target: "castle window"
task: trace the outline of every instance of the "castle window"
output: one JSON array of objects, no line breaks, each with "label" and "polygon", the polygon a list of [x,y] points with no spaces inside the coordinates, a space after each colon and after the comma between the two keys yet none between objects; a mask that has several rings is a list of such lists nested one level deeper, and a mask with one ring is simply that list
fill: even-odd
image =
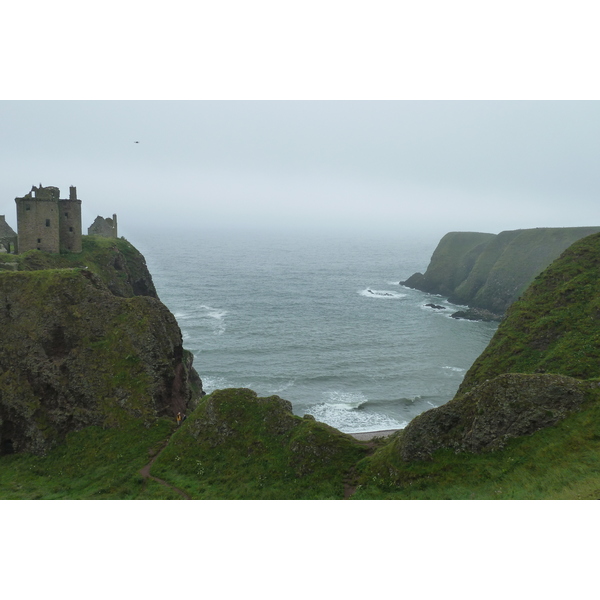
[{"label": "castle window", "polygon": [[64,216],[68,218],[69,214],[70,213],[66,212],[65,211]]},{"label": "castle window", "polygon": [[37,240],[38,245],[40,242],[41,244],[41,240],[39,237]]},{"label": "castle window", "polygon": [[29,211],[31,207],[29,206],[31,205],[26,205],[25,208],[26,211]]},{"label": "castle window", "polygon": [[69,227],[69,231],[72,232],[73,232],[73,227]]},{"label": "castle window", "polygon": [[50,227],[50,219],[46,219],[46,227]]}]

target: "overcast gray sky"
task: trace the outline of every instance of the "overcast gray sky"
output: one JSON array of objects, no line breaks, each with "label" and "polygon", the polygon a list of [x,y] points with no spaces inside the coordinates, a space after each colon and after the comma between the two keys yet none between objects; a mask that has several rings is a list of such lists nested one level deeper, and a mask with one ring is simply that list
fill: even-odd
[{"label": "overcast gray sky", "polygon": [[0,184],[0,211],[14,225],[14,199],[39,183],[60,187],[63,197],[74,184],[84,205],[84,227],[97,215],[119,214],[121,226],[188,228],[260,227],[361,229],[370,231],[459,230],[498,231],[523,227],[599,225],[600,155],[600,103],[591,101],[44,101],[0,101],[0,160],[3,172]]}]

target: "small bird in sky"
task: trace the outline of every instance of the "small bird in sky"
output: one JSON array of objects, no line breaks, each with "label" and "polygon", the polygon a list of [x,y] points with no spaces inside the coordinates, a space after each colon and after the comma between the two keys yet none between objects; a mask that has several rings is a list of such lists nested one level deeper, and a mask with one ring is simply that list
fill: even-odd
[{"label": "small bird in sky", "polygon": [[135,141],[134,143],[138,144],[139,142],[140,141]]}]

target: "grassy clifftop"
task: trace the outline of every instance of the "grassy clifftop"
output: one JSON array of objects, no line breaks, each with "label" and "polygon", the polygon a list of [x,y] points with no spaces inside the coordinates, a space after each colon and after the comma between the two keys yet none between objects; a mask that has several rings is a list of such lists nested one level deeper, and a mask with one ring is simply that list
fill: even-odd
[{"label": "grassy clifftop", "polygon": [[128,297],[139,295],[157,297],[157,293],[143,256],[133,245],[123,238],[115,239],[96,236],[82,236],[82,253],[53,254],[32,250],[19,255],[0,255],[0,273],[6,270],[33,271],[37,270],[77,268],[84,267],[97,275],[115,296]]}]

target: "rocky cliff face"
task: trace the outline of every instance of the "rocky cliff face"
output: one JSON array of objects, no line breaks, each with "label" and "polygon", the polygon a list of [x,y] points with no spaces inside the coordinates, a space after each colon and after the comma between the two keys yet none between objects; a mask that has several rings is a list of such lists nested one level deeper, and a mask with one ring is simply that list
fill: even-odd
[{"label": "rocky cliff face", "polygon": [[423,291],[447,296],[450,302],[468,306],[474,310],[457,315],[469,318],[502,318],[506,310],[524,291],[534,278],[557,258],[567,248],[579,239],[600,231],[600,227],[581,227],[577,228],[546,228],[506,231],[497,235],[459,232],[450,233],[443,237],[435,251],[425,274],[416,273],[401,284]]},{"label": "rocky cliff face", "polygon": [[[25,451],[43,453],[63,439],[66,433],[91,425],[116,426],[129,415],[141,419],[148,427],[158,417],[185,413],[202,393],[201,383],[191,364],[192,356],[183,349],[181,333],[174,317],[158,299],[142,256],[125,241],[112,240],[112,246],[106,246],[97,253],[88,247],[87,265],[80,267],[64,267],[65,257],[34,252],[23,255],[20,272],[0,272],[0,328],[2,332],[0,351],[0,453]],[[66,259],[86,262],[86,256],[72,257]],[[62,268],[47,268],[53,261]]]},{"label": "rocky cliff face", "polygon": [[467,373],[454,399],[444,406],[425,412],[412,421],[394,443],[396,452],[405,460],[426,459],[437,449],[442,448],[473,452],[500,449],[509,438],[531,433],[555,423],[584,404],[599,397],[600,359],[600,233],[580,240],[567,249],[553,264],[539,275],[521,298],[512,305],[489,345]]},{"label": "rocky cliff face", "polygon": [[557,375],[504,374],[477,386],[443,406],[428,411],[416,417],[406,428],[396,442],[396,450],[404,461],[428,459],[434,451],[440,448],[448,448],[458,452],[468,452],[477,453],[502,449],[508,439],[530,434],[556,423],[572,412],[582,407],[586,399],[590,399],[600,385]]}]

